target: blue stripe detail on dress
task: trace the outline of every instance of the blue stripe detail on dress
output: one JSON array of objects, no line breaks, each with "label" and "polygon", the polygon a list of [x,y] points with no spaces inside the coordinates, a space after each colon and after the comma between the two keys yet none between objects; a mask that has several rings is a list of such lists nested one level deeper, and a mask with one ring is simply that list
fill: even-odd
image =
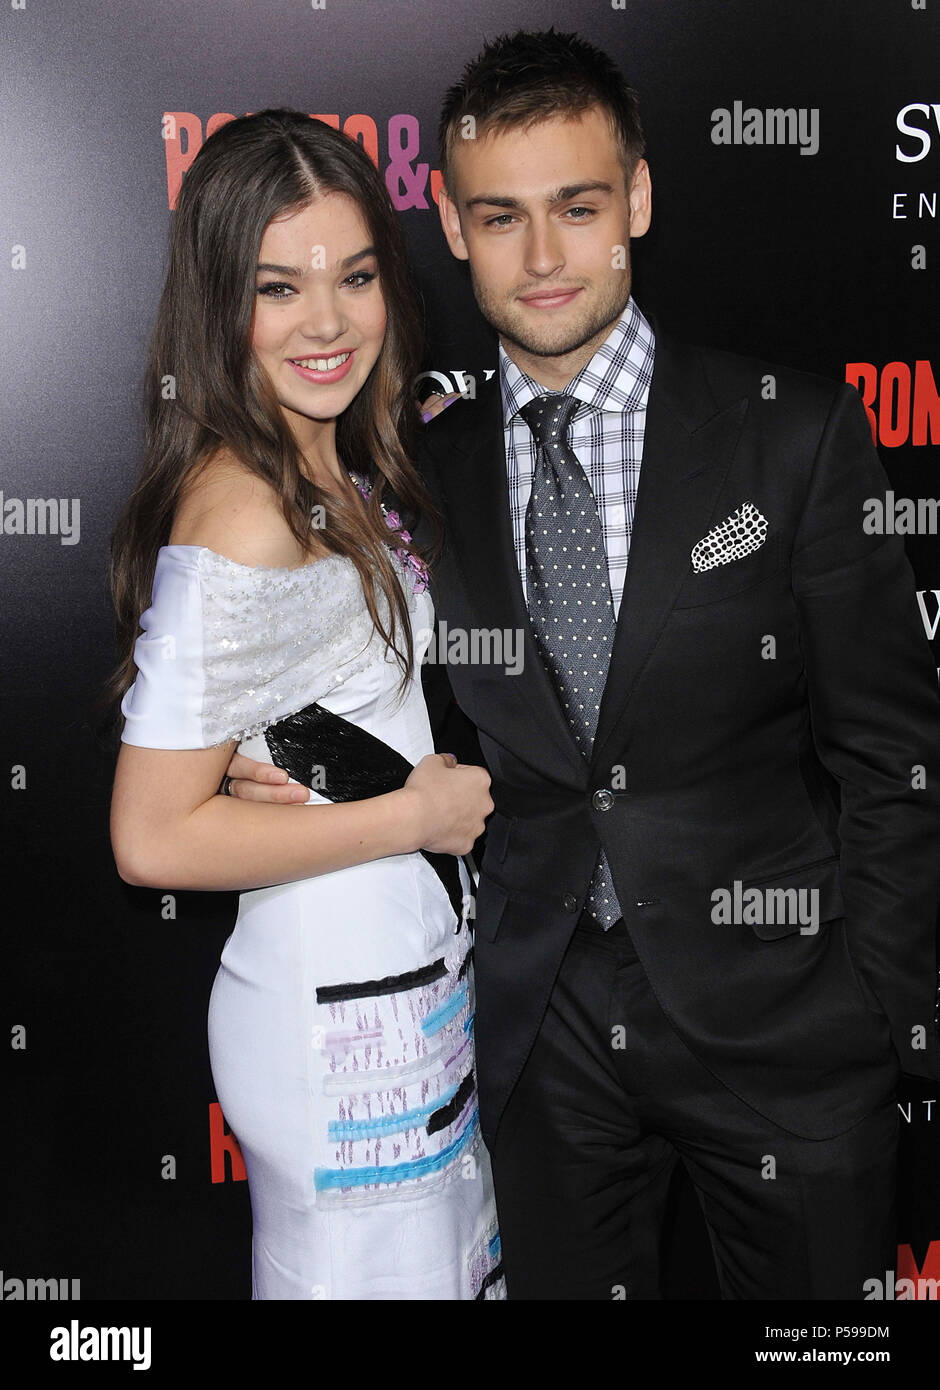
[{"label": "blue stripe detail on dress", "polygon": [[474,1109],[460,1135],[449,1145],[436,1154],[400,1164],[342,1169],[318,1168],[314,1170],[314,1183],[317,1191],[387,1183],[396,1183],[426,1176],[447,1166],[469,1143],[477,1131],[479,1123],[478,1110]]},{"label": "blue stripe detail on dress", "polygon": [[466,1002],[468,993],[466,983],[440,1005],[429,1013],[420,1023],[425,1036],[431,1036],[455,1016]]},{"label": "blue stripe detail on dress", "polygon": [[434,1112],[451,1100],[457,1094],[458,1086],[454,1085],[441,1094],[437,1099],[428,1105],[381,1117],[352,1121],[329,1121],[327,1129],[330,1140],[347,1141],[381,1136],[422,1126]]}]

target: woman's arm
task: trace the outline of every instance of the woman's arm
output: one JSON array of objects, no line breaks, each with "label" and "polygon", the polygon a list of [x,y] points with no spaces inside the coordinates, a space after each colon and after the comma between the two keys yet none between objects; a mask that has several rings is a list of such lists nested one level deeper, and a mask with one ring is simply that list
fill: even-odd
[{"label": "woman's arm", "polygon": [[[264,807],[216,795],[219,782],[236,744],[230,742],[215,748],[177,751],[122,745],[118,761],[111,807],[111,839],[118,870],[124,881],[138,885],[185,889],[242,890],[313,876],[389,855],[414,852],[430,837],[421,792],[407,787],[361,801],[305,807],[303,813],[293,806]],[[454,775],[472,770],[446,767],[440,757],[441,773]],[[463,788],[478,806],[480,788]]]},{"label": "woman's arm", "polygon": [[[213,890],[247,889],[314,876],[391,855],[425,849],[458,855],[469,852],[494,804],[488,794],[489,776],[482,767],[458,766],[450,755],[430,754],[420,760],[401,789],[358,801],[324,805],[263,807],[217,795],[220,779],[238,743],[233,739],[217,746],[176,750],[121,743],[112,800],[110,837],[121,878],[136,885]],[[223,461],[205,471],[179,504],[170,543],[205,547],[244,565],[270,567],[299,565],[305,559],[265,485]]]}]

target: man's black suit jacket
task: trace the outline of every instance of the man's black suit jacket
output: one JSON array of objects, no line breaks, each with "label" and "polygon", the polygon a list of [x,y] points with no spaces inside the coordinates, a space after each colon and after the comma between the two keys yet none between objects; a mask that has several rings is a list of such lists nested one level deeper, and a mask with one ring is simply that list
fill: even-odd
[{"label": "man's black suit jacket", "polygon": [[[476,1047],[483,1133],[490,1142],[536,1036],[563,954],[582,908],[600,845],[606,850],[625,924],[659,1003],[673,1028],[706,1067],[750,1106],[796,1135],[822,1139],[843,1132],[891,1094],[900,1070],[937,1078],[935,925],[940,892],[940,703],[931,652],[917,612],[913,575],[900,538],[863,532],[863,503],[889,487],[854,388],[720,351],[687,347],[658,334],[626,582],[591,761],[580,755],[529,628],[511,532],[498,375],[431,421],[422,438],[419,466],[445,518],[446,542],[433,587],[437,620],[453,630],[520,630],[525,668],[515,675],[494,664],[447,664],[453,695],[478,732],[496,807],[488,825],[476,907]],[[818,931],[801,931],[799,922],[715,923],[713,891],[735,886],[817,890]],[[748,501],[769,521],[765,542],[743,558],[694,573],[690,557],[695,542]]]}]

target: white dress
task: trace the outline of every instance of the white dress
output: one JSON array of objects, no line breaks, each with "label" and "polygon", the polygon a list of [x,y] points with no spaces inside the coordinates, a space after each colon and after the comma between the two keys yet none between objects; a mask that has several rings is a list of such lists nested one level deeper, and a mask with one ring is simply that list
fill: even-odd
[{"label": "white dress", "polygon": [[[468,919],[472,888],[464,863],[449,857],[451,893],[423,853],[393,856],[297,882],[245,892],[212,989],[208,1019],[210,1059],[218,1100],[242,1151],[251,1192],[253,1299],[490,1299],[506,1297],[489,1161],[479,1131],[473,1058],[473,986]],[[298,732],[289,718],[312,707],[321,724],[299,730],[312,774],[309,806],[345,798],[375,794],[372,764],[417,760],[434,749],[419,674],[433,619],[430,595],[398,559],[415,638],[415,671],[402,700],[397,691],[401,670],[372,627],[356,569],[345,557],[331,556],[292,570],[243,566],[204,547],[169,545],[159,551],[152,593],[135,649],[138,677],[123,700],[124,742],[152,748],[203,748],[237,738],[241,753],[274,762],[272,731]],[[322,764],[317,743],[322,732],[334,750]],[[332,778],[343,783],[343,796],[330,795]]]}]

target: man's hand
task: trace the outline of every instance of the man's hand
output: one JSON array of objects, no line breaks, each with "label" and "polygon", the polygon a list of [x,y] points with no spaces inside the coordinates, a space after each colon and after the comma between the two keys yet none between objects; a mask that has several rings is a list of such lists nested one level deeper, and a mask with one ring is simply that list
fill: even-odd
[{"label": "man's hand", "polygon": [[230,779],[228,794],[247,801],[279,803],[308,802],[311,790],[296,783],[288,782],[288,772],[271,764],[257,761],[235,752],[225,772]]}]

